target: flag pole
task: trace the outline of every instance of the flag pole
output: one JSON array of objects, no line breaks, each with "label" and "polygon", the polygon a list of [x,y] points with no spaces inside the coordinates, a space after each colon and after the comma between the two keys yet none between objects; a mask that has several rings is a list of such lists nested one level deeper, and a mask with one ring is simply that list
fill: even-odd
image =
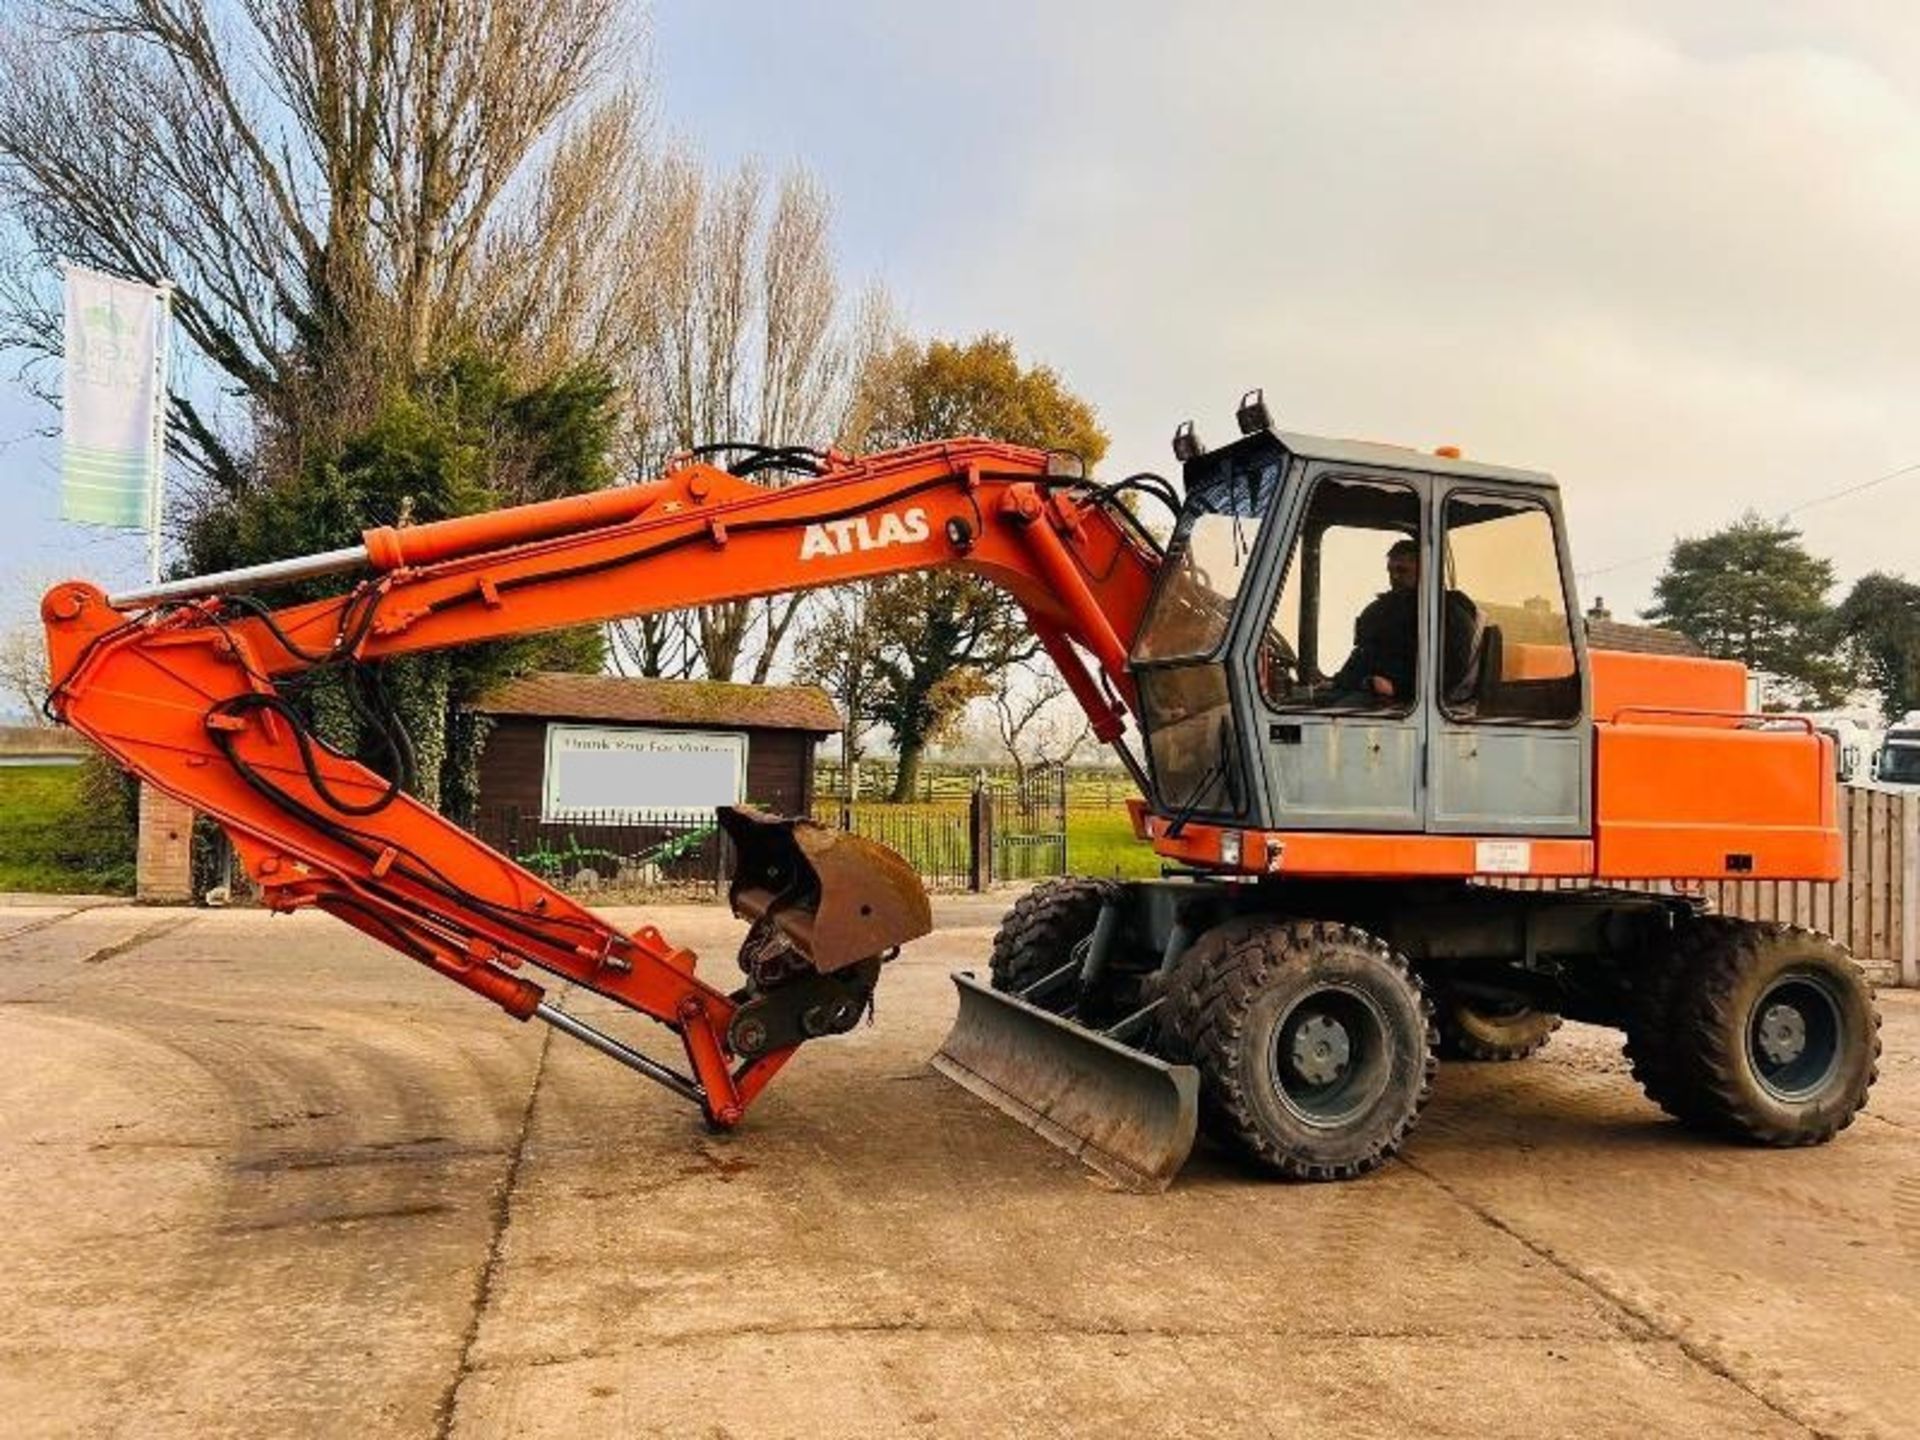
[{"label": "flag pole", "polygon": [[162,544],[161,526],[164,496],[166,415],[168,401],[171,304],[174,288],[172,281],[161,281],[159,285],[157,316],[159,331],[155,348],[155,406],[150,448],[150,471],[152,478],[149,515],[148,566],[150,583],[157,584],[161,576]]}]

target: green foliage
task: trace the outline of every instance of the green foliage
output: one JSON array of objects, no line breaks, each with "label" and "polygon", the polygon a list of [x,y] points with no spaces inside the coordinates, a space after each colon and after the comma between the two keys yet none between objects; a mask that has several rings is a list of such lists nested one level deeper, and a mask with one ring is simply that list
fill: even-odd
[{"label": "green foliage", "polygon": [[[898,577],[878,583],[867,600],[864,631],[874,673],[870,690],[870,718],[890,727],[900,756],[895,799],[911,796],[924,749],[955,721],[970,699],[987,691],[987,675],[1035,652],[1036,644],[1007,594],[979,577],[944,571]],[[968,435],[1078,454],[1090,468],[1105,455],[1109,442],[1091,405],[1069,391],[1056,372],[1045,366],[1022,367],[1010,339],[987,333],[965,344],[945,341],[903,345],[881,366],[866,399],[871,446],[890,447]]]},{"label": "green foliage", "polygon": [[1851,683],[1847,669],[1831,653],[1828,593],[1834,582],[1832,563],[1808,554],[1796,529],[1749,512],[1735,523],[1705,537],[1678,541],[1656,586],[1657,605],[1645,618],[1683,631],[1712,655],[1738,659],[1787,688],[1786,703],[1796,706],[1831,704],[1843,696]]},{"label": "green foliage", "polygon": [[1881,694],[1884,717],[1892,721],[1920,707],[1920,586],[1902,577],[1875,572],[1861,578],[1834,613],[1834,629],[1861,674]]},{"label": "green foliage", "polygon": [[997,589],[976,577],[952,572],[936,571],[899,576],[878,586],[868,605],[868,625],[874,639],[872,717],[892,730],[900,756],[895,800],[911,796],[924,747],[942,740],[971,700],[988,692],[987,674],[1035,653],[1037,644],[1022,623],[1018,609]]},{"label": "green foliage", "polygon": [[133,892],[137,825],[137,790],[130,778],[105,761],[94,757],[80,765],[0,767],[0,889],[44,893],[92,893],[129,894]]},{"label": "green foliage", "polygon": [[[421,523],[603,488],[614,478],[607,460],[614,424],[611,381],[596,369],[574,369],[533,387],[519,387],[499,361],[464,355],[384,397],[366,428],[334,444],[318,443],[287,467],[267,463],[192,516],[185,540],[184,573],[236,567],[351,545],[368,527]],[[456,652],[402,658],[383,665],[382,682],[411,739],[417,761],[412,788],[422,799],[459,814],[471,812],[483,726],[461,708],[496,683],[532,669],[599,671],[604,658],[601,631],[591,628],[482,644]],[[385,765],[385,751],[332,677],[321,677],[303,695],[317,729],[328,741],[370,763]],[[309,598],[325,593],[323,584],[285,591],[275,598]]]},{"label": "green foliage", "polygon": [[184,573],[256,563],[352,544],[367,527],[436,520],[603,488],[614,478],[606,457],[613,438],[612,381],[597,369],[581,368],[529,389],[515,388],[501,362],[467,355],[384,396],[367,427],[335,444],[316,444],[290,462],[267,456],[243,483],[190,518],[184,541]]}]

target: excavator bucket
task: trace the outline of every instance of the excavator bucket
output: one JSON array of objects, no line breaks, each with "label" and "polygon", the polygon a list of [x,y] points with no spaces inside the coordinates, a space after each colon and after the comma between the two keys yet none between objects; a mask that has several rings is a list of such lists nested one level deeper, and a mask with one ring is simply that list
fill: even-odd
[{"label": "excavator bucket", "polygon": [[781,817],[745,807],[722,807],[718,821],[735,846],[737,861],[728,897],[735,914],[752,921],[767,917],[818,972],[829,973],[887,952],[932,930],[931,907],[917,873],[901,856],[876,842],[801,819]]},{"label": "excavator bucket", "polygon": [[1148,1193],[1166,1189],[1196,1142],[1199,1079],[1195,1067],[1171,1064],[1010,995],[994,991],[964,971],[952,975],[959,993],[959,1010],[951,1032],[931,1063],[940,1073],[1124,1187]]}]

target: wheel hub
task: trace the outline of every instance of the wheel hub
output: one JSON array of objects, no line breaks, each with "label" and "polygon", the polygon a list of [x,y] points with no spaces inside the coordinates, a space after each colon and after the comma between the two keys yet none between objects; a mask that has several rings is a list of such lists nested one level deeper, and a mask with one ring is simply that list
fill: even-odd
[{"label": "wheel hub", "polygon": [[1847,1036],[1840,1003],[1830,979],[1817,973],[1789,972],[1776,979],[1757,1000],[1749,1014],[1747,1030],[1748,1061],[1760,1086],[1780,1101],[1797,1104],[1814,1099],[1844,1070],[1842,1062]]},{"label": "wheel hub", "polygon": [[1786,1003],[1776,1003],[1767,1007],[1760,1016],[1757,1039],[1761,1052],[1771,1065],[1784,1066],[1799,1058],[1806,1048],[1807,1034],[1806,1019],[1796,1007]]},{"label": "wheel hub", "polygon": [[1268,1052],[1268,1067],[1278,1099],[1298,1120],[1316,1129],[1338,1130],[1364,1116],[1389,1083],[1393,1072],[1389,1023],[1378,1002],[1361,987],[1336,980],[1307,993],[1281,1018]]},{"label": "wheel hub", "polygon": [[1350,1064],[1352,1043],[1346,1028],[1337,1020],[1325,1015],[1312,1015],[1303,1020],[1295,1031],[1290,1051],[1291,1068],[1299,1078],[1311,1085],[1328,1085],[1337,1080]]}]

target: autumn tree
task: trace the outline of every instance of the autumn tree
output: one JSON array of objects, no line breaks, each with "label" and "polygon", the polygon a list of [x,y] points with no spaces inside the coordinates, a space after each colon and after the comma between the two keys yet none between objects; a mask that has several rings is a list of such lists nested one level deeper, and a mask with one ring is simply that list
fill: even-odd
[{"label": "autumn tree", "polygon": [[1875,572],[1859,579],[1834,613],[1834,628],[1847,654],[1867,683],[1880,693],[1884,716],[1891,722],[1920,707],[1920,586],[1902,577]]},{"label": "autumn tree", "polygon": [[1739,660],[1784,687],[1786,704],[1798,706],[1832,703],[1849,689],[1849,674],[1833,654],[1828,635],[1830,610],[1826,598],[1834,583],[1832,564],[1806,552],[1798,530],[1750,512],[1735,523],[1702,538],[1678,540],[1656,585],[1657,604],[1644,618],[1684,632],[1710,654]]},{"label": "autumn tree", "polygon": [[[1003,591],[976,576],[941,570],[896,577],[874,584],[865,608],[871,670],[871,718],[889,727],[899,756],[892,799],[902,801],[914,794],[925,749],[947,731],[970,701],[991,691],[991,677],[1009,664],[1033,657],[1038,646],[1016,607]],[[875,449],[968,435],[1076,453],[1090,469],[1106,452],[1108,441],[1092,407],[1070,391],[1052,368],[1022,365],[1009,338],[988,333],[968,342],[900,343],[871,369],[858,401],[867,420],[866,440]]]}]

